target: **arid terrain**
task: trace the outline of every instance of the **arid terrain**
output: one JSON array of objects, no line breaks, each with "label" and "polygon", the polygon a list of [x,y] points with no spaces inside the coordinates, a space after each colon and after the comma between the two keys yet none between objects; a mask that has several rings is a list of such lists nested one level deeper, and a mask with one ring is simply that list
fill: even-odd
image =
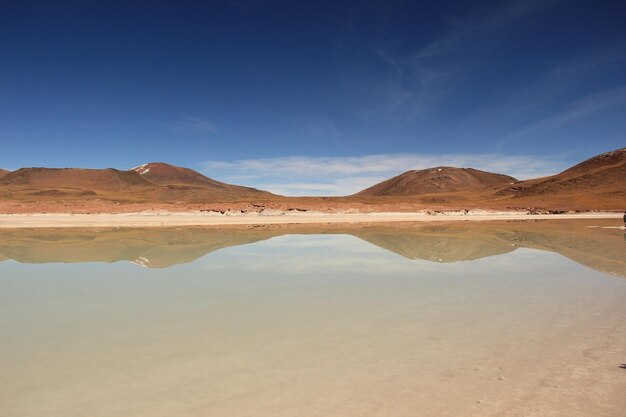
[{"label": "arid terrain", "polygon": [[199,211],[237,211],[242,213],[267,211],[322,212],[433,212],[476,209],[540,213],[555,213],[589,211],[621,211],[626,207],[626,147],[591,158],[553,176],[520,181],[510,176],[468,168],[438,167],[416,171],[410,171],[375,185],[353,195],[344,197],[287,197],[248,187],[223,183],[207,177],[193,170],[162,163],[148,163],[126,171],[114,169],[42,168],[24,168],[11,172],[0,170],[0,213],[123,213],[159,210],[176,212]]}]

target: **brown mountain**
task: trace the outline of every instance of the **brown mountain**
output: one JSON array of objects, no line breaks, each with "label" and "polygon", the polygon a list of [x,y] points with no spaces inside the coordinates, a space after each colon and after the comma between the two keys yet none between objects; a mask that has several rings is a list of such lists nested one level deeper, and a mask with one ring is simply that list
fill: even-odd
[{"label": "brown mountain", "polygon": [[165,163],[157,163],[144,164],[130,170],[137,173],[143,178],[152,183],[164,186],[189,186],[210,187],[227,188],[228,184],[222,183],[209,178],[191,169],[175,166]]},{"label": "brown mountain", "polygon": [[440,210],[481,208],[488,209],[528,209],[533,211],[602,210],[623,210],[626,206],[626,147],[596,156],[580,163],[556,175],[522,181],[518,181],[511,177],[476,170],[440,167],[417,171],[410,171],[375,185],[352,196],[351,200],[357,202],[361,201],[370,205],[403,207],[420,208],[432,208]]},{"label": "brown mountain", "polygon": [[273,194],[251,188],[228,184],[213,180],[193,170],[162,163],[149,163],[127,171],[114,169],[44,168],[23,168],[0,177],[0,197],[15,200],[44,199],[94,199],[129,202],[203,202],[226,201],[266,198]]},{"label": "brown mountain", "polygon": [[409,171],[368,188],[354,195],[357,196],[367,197],[380,196],[408,196],[426,194],[448,193],[452,192],[498,187],[517,182],[515,178],[505,175],[487,172],[471,168],[436,167],[427,169]]},{"label": "brown mountain", "polygon": [[255,189],[219,182],[192,170],[163,163],[150,163],[125,171],[113,169],[76,169],[23,168],[0,176],[0,212],[17,213],[44,212],[117,212],[152,209],[161,209],[178,211],[195,210],[257,210],[261,209],[335,211],[356,209],[364,212],[391,211],[495,209],[500,210],[525,209],[534,212],[553,212],[572,210],[624,210],[626,206],[626,147],[596,156],[553,176],[520,181],[512,177],[468,168],[439,167],[408,172],[382,182],[349,197],[283,197]]},{"label": "brown mountain", "polygon": [[68,168],[59,169],[51,168],[22,168],[8,174],[0,179],[0,184],[11,186],[25,186],[47,188],[67,188],[71,189],[116,188],[136,186],[146,186],[151,184],[134,172],[115,170],[117,169],[90,169]]},{"label": "brown mountain", "polygon": [[523,181],[514,184],[499,191],[497,195],[508,196],[515,198],[555,196],[562,195],[570,195],[574,196],[578,194],[591,195],[602,197],[626,197],[626,147],[610,152],[604,153],[586,160],[556,175]]},{"label": "brown mountain", "polygon": [[2,169],[0,169],[0,178],[1,178],[10,173],[10,171]]}]

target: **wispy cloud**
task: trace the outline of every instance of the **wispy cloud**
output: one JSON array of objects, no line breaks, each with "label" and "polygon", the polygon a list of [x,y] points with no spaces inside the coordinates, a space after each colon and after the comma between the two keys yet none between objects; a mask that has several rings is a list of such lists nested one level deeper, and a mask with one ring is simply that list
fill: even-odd
[{"label": "wispy cloud", "polygon": [[337,139],[343,136],[343,132],[338,127],[332,118],[328,116],[323,115],[315,117],[314,115],[300,125],[301,130],[304,135],[313,139],[326,138]]},{"label": "wispy cloud", "polygon": [[442,103],[455,87],[456,83],[463,79],[463,74],[481,61],[476,56],[485,52],[483,46],[487,43],[501,42],[500,37],[493,36],[495,32],[519,20],[552,6],[562,0],[530,0],[526,1],[511,1],[494,9],[479,12],[453,21],[448,31],[438,38],[422,47],[407,54],[395,54],[380,47],[374,48],[373,52],[376,57],[391,70],[387,78],[378,82],[378,86],[373,89],[381,96],[377,109],[366,113],[366,117],[377,116],[395,116],[405,120],[410,120]]},{"label": "wispy cloud", "polygon": [[195,117],[189,116],[184,116],[181,123],[185,126],[194,129],[203,131],[212,132],[216,131],[217,129],[216,125],[210,121]]},{"label": "wispy cloud", "polygon": [[170,128],[178,130],[193,131],[198,132],[211,133],[217,131],[218,127],[211,121],[197,117],[187,115],[183,115],[177,122],[168,124]]},{"label": "wispy cloud", "polygon": [[450,31],[440,38],[434,41],[414,54],[413,58],[417,60],[434,57],[444,54],[455,53],[464,48],[475,44],[478,40],[511,23],[559,3],[562,0],[528,0],[524,1],[510,1],[494,9],[480,13],[476,13],[460,19],[453,21]]},{"label": "wispy cloud", "polygon": [[592,50],[571,60],[557,64],[548,74],[553,82],[565,77],[566,79],[571,78],[577,79],[582,75],[590,73],[595,74],[598,69],[614,68],[623,66],[626,59],[626,45],[623,41],[615,44],[606,45],[602,48]]},{"label": "wispy cloud", "polygon": [[566,163],[560,159],[532,156],[509,156],[493,154],[449,154],[431,155],[409,154],[379,154],[375,155],[340,157],[306,157],[298,156],[230,161],[208,161],[201,164],[203,172],[212,177],[222,180],[249,185],[286,195],[347,195],[352,194],[383,180],[409,170],[441,166],[471,167],[488,171],[507,174],[521,179],[552,174],[566,168]]},{"label": "wispy cloud", "polygon": [[626,104],[626,86],[620,86],[611,89],[596,93],[587,96],[576,100],[571,103],[563,110],[540,120],[530,125],[512,133],[505,138],[505,140],[512,140],[543,133],[546,133],[563,126],[575,122],[580,119],[597,112],[617,106]]},{"label": "wispy cloud", "polygon": [[492,101],[478,103],[464,114],[464,119],[457,127],[458,132],[472,132],[481,131],[485,135],[497,138],[494,150],[507,149],[515,142],[522,139],[536,143],[546,139],[545,134],[549,134],[587,115],[605,110],[620,103],[623,86],[616,85],[611,88],[597,85],[599,80],[611,81],[613,74],[626,67],[626,46],[623,42],[587,51],[568,58],[544,63],[537,67],[536,75],[526,81],[521,88],[512,90]]}]

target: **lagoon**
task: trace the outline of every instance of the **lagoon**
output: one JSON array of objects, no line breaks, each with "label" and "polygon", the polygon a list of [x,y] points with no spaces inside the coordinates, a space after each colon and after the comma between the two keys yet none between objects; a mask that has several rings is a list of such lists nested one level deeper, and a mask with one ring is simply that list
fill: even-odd
[{"label": "lagoon", "polygon": [[626,250],[625,233],[608,220],[422,224],[313,225],[151,229],[0,230],[0,415],[19,417],[52,416],[422,416],[621,416],[626,408]]}]

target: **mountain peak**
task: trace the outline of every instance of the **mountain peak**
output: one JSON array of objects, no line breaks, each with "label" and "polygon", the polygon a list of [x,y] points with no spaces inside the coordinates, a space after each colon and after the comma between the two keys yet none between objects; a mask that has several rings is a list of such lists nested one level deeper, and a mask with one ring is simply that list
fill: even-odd
[{"label": "mountain peak", "polygon": [[617,167],[626,163],[626,148],[622,148],[616,150],[603,153],[590,158],[560,173],[559,175],[583,174],[597,171],[598,169],[603,170],[608,168]]},{"label": "mountain peak", "polygon": [[420,170],[411,170],[368,188],[356,194],[358,196],[405,196],[451,192],[473,189],[499,186],[517,181],[515,178],[505,175],[488,172],[470,168],[461,168],[446,166],[439,166]]},{"label": "mountain peak", "polygon": [[220,186],[224,184],[207,177],[198,172],[188,168],[180,167],[161,162],[150,162],[134,167],[130,171],[138,173],[147,180],[158,185],[186,185],[190,186],[207,185]]},{"label": "mountain peak", "polygon": [[626,147],[592,157],[558,174],[548,177],[526,180],[498,192],[498,195],[512,195],[518,198],[523,197],[542,198],[546,196],[565,195],[572,193],[576,193],[580,196],[598,201],[599,198],[624,198],[626,194]]}]

